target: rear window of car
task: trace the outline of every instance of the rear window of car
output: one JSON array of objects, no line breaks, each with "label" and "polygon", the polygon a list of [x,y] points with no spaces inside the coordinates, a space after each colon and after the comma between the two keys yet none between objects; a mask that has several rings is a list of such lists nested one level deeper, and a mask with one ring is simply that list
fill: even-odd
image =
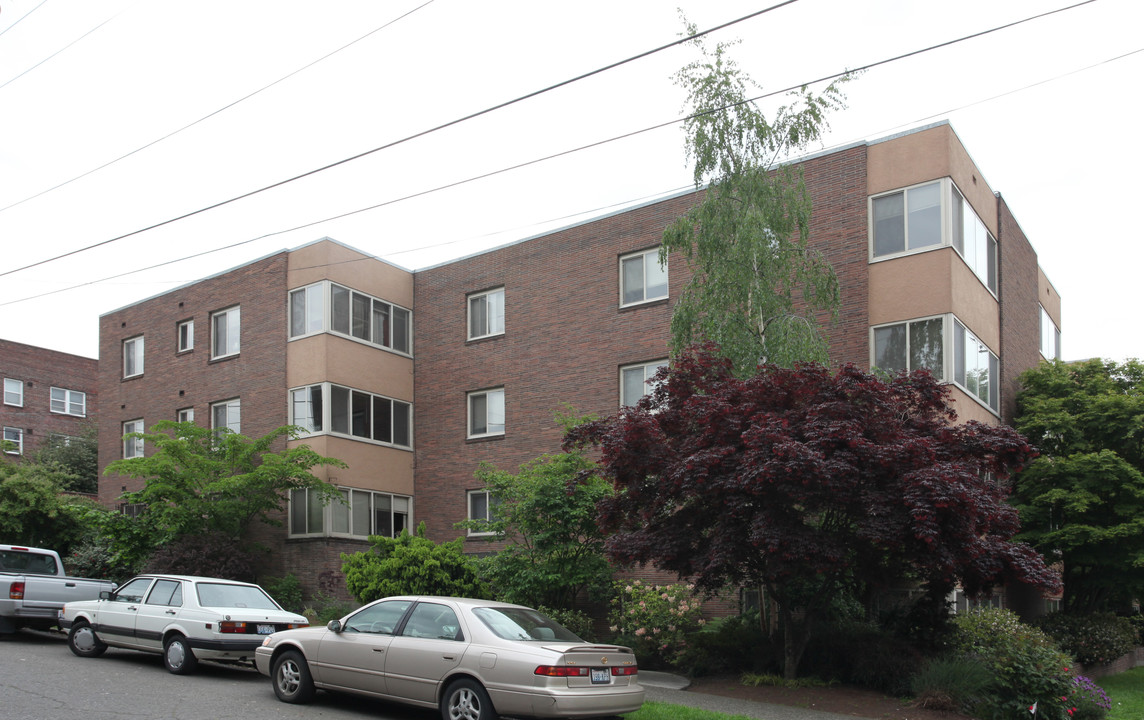
[{"label": "rear window of car", "polygon": [[473,609],[473,614],[495,634],[503,639],[522,641],[544,641],[583,642],[583,640],[559,624],[537,611],[523,608],[507,608],[483,607]]},{"label": "rear window of car", "polygon": [[0,550],[0,571],[23,572],[34,574],[54,575],[58,574],[58,568],[53,556],[28,552],[8,550]]},{"label": "rear window of car", "polygon": [[282,609],[262,589],[256,586],[238,585],[215,583],[197,583],[196,589],[200,606],[205,607],[277,610]]}]

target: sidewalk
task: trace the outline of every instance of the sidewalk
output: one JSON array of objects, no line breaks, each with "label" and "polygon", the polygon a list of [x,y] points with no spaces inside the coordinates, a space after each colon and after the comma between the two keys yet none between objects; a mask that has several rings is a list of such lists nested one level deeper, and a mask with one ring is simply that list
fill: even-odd
[{"label": "sidewalk", "polygon": [[687,692],[690,681],[681,676],[660,672],[639,670],[639,681],[646,689],[645,700],[693,707],[733,715],[740,715],[761,720],[854,720],[853,716],[811,710],[790,706],[748,701],[697,692]]}]

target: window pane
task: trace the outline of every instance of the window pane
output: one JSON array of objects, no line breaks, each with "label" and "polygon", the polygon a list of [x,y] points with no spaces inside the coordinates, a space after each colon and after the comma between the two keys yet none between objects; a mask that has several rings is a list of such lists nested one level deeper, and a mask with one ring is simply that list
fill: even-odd
[{"label": "window pane", "polygon": [[393,307],[393,329],[392,348],[408,354],[411,350],[410,345],[410,340],[409,323],[410,315],[409,311],[398,307]]},{"label": "window pane", "polygon": [[352,322],[351,333],[354,337],[365,340],[370,340],[370,326],[371,300],[369,297],[356,293],[352,294]]},{"label": "window pane", "polygon": [[341,497],[331,502],[331,532],[340,533],[349,533],[350,529],[350,502],[348,490],[341,490]]},{"label": "window pane", "polygon": [[294,291],[290,293],[290,301],[291,323],[290,333],[291,337],[305,334],[306,330],[306,289]]},{"label": "window pane", "polygon": [[373,302],[373,342],[385,346],[390,345],[390,304],[375,300]]},{"label": "window pane", "polygon": [[50,410],[53,412],[62,413],[66,412],[66,401],[65,392],[63,389],[55,388],[51,388],[50,393]]},{"label": "window pane", "polygon": [[935,378],[943,379],[943,339],[942,334],[943,322],[941,317],[929,320],[909,323],[910,363],[910,370],[928,369]]},{"label": "window pane", "polygon": [[407,403],[393,401],[393,443],[399,445],[407,447],[411,446],[410,427],[410,412],[411,406]]},{"label": "window pane", "polygon": [[908,236],[910,249],[925,247],[941,244],[941,220],[940,183],[932,183],[927,185],[910,189],[908,193],[909,219]]},{"label": "window pane", "polygon": [[874,199],[873,203],[874,223],[874,257],[905,251],[904,206],[904,194],[900,192]]},{"label": "window pane", "polygon": [[226,354],[226,348],[228,343],[226,317],[225,314],[214,315],[212,320],[213,326],[213,342],[214,354],[216,357]]},{"label": "window pane", "polygon": [[338,433],[349,434],[350,426],[349,422],[350,412],[350,392],[347,388],[336,386],[331,386],[331,430]]},{"label": "window pane", "polygon": [[379,535],[385,537],[393,537],[393,528],[391,514],[391,500],[389,495],[375,494],[373,498],[374,502],[374,519],[375,523],[373,534]]},{"label": "window pane", "polygon": [[952,230],[952,244],[960,254],[964,257],[965,253],[964,246],[964,237],[965,233],[964,222],[964,212],[963,199],[959,192],[951,184],[951,203],[950,207]]},{"label": "window pane", "polygon": [[954,363],[954,373],[953,380],[961,385],[966,386],[966,373],[967,373],[965,328],[959,322],[955,320],[953,337],[954,341],[953,357]]},{"label": "window pane", "polygon": [[320,533],[324,532],[324,524],[323,522],[324,508],[320,500],[312,489],[307,492],[307,515],[308,533]]},{"label": "window pane", "polygon": [[469,510],[469,518],[472,520],[487,520],[488,516],[487,512],[488,506],[488,496],[487,492],[481,491],[479,492],[473,492],[469,494],[470,505]]},{"label": "window pane", "polygon": [[486,395],[480,394],[470,396],[470,435],[476,435],[485,434],[487,431],[487,406]]},{"label": "window pane", "polygon": [[628,406],[635,405],[638,400],[643,396],[645,387],[644,370],[641,366],[633,368],[624,368],[622,371],[622,396],[621,401],[623,405]]},{"label": "window pane", "polygon": [[352,433],[354,436],[367,438],[371,437],[371,396],[365,393],[354,391],[352,395]]},{"label": "window pane", "polygon": [[996,293],[997,291],[997,242],[991,237],[987,235],[986,252],[986,264],[984,278],[987,286]]},{"label": "window pane", "polygon": [[334,331],[348,335],[350,332],[350,290],[336,285],[331,285],[332,326]]},{"label": "window pane", "polygon": [[488,330],[489,334],[504,333],[505,306],[505,297],[503,289],[486,295],[488,306]]},{"label": "window pane", "polygon": [[503,433],[505,429],[505,415],[504,394],[503,390],[489,392],[487,404],[488,408],[488,433]]},{"label": "window pane", "polygon": [[646,279],[646,290],[645,295],[646,299],[660,298],[668,296],[668,282],[667,269],[658,261],[658,251],[649,251],[644,257],[644,263]]},{"label": "window pane", "polygon": [[988,360],[989,363],[987,380],[988,386],[988,405],[996,412],[999,408],[999,358],[990,354]]},{"label": "window pane", "polygon": [[487,318],[487,303],[486,296],[480,296],[478,297],[470,298],[469,306],[470,324],[470,338],[482,337],[489,334]]},{"label": "window pane", "polygon": [[644,298],[643,275],[643,256],[636,256],[622,260],[623,303],[641,302]]},{"label": "window pane", "polygon": [[383,442],[392,442],[392,402],[388,399],[374,396],[373,401],[373,418],[374,422],[373,439]]},{"label": "window pane", "polygon": [[874,365],[887,372],[894,373],[906,370],[906,327],[903,323],[902,324],[874,329],[875,358]]},{"label": "window pane", "polygon": [[325,317],[324,308],[324,287],[321,285],[315,285],[306,289],[306,332],[321,332],[324,328]]},{"label": "window pane", "polygon": [[351,533],[358,536],[366,536],[370,535],[372,531],[370,525],[371,510],[370,493],[357,490],[352,491],[352,516],[353,524]]}]

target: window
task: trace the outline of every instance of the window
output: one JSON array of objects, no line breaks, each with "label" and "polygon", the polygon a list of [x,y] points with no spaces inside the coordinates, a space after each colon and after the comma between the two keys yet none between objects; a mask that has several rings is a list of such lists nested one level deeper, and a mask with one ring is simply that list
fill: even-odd
[{"label": "window", "polygon": [[[496,512],[499,501],[486,490],[468,490],[468,519],[474,521],[494,522],[499,519]],[[467,534],[472,536],[489,535],[493,532],[470,529]]]},{"label": "window", "polygon": [[193,320],[187,320],[177,324],[177,352],[186,352],[192,350],[194,346],[194,324]]},{"label": "window", "polygon": [[128,378],[142,375],[144,371],[144,336],[140,336],[123,341],[123,348],[124,368],[123,377]]},{"label": "window", "polygon": [[324,282],[291,291],[289,295],[290,315],[290,337],[297,337],[322,332],[325,326],[325,309],[324,304],[325,286]]},{"label": "window", "polygon": [[636,304],[667,297],[668,293],[668,281],[666,264],[661,264],[658,257],[659,249],[657,248],[625,256],[620,258],[620,278],[621,306]]},{"label": "window", "polygon": [[315,385],[309,387],[291,390],[291,424],[301,427],[306,433],[312,433],[321,432],[323,428],[323,385]]},{"label": "window", "polygon": [[23,406],[23,382],[15,379],[4,378],[3,401],[4,404],[16,406]]},{"label": "window", "polygon": [[410,311],[392,304],[332,283],[330,287],[331,320],[333,332],[348,336],[407,354],[411,352],[410,337]]},{"label": "window", "polygon": [[126,437],[132,433],[144,433],[144,424],[142,419],[138,419],[125,422],[122,425],[122,432],[124,436],[123,445],[123,458],[127,459],[129,458],[142,457],[144,453],[143,440],[141,437]]},{"label": "window", "polygon": [[470,296],[468,301],[469,331],[469,340],[504,334],[504,287]]},{"label": "window", "polygon": [[470,393],[468,397],[468,437],[479,437],[495,435],[503,435],[505,430],[505,414],[504,391],[503,388]]},{"label": "window", "polygon": [[188,408],[183,408],[176,411],[176,422],[185,422],[189,423],[194,422],[194,410],[193,406]]},{"label": "window", "polygon": [[241,432],[241,411],[240,400],[237,398],[212,404],[211,409],[212,429],[218,431],[225,428],[236,434]]},{"label": "window", "polygon": [[951,380],[994,412],[999,412],[999,359],[952,315],[947,315],[872,328],[873,344],[872,365],[889,372],[912,371],[927,368],[938,380]]},{"label": "window", "polygon": [[50,391],[50,412],[66,414],[82,417],[86,416],[86,396],[84,392],[52,387]]},{"label": "window", "polygon": [[290,491],[290,535],[339,535],[365,538],[374,535],[396,537],[410,525],[412,497],[350,488],[339,488],[340,496],[328,504],[323,504],[322,498],[313,490],[299,489]]},{"label": "window", "polygon": [[650,382],[659,369],[668,365],[668,361],[665,359],[649,363],[624,367],[620,369],[620,393],[622,406],[633,406],[652,389]]},{"label": "window", "polygon": [[944,179],[877,196],[871,198],[871,257],[877,259],[944,246],[952,246],[982,282],[996,295],[997,289],[997,243],[976,213],[949,178]]},{"label": "window", "polygon": [[146,600],[147,604],[171,607],[181,607],[183,603],[182,582],[180,581],[164,579],[158,579],[155,583]]},{"label": "window", "polygon": [[211,314],[212,340],[211,358],[214,359],[232,356],[240,353],[240,307],[237,306]]},{"label": "window", "polygon": [[1061,357],[1061,333],[1044,307],[1040,307],[1040,351],[1042,356],[1050,360],[1059,360]]},{"label": "window", "polygon": [[[411,447],[411,416],[412,406],[408,403],[362,391],[330,384],[330,432],[351,436],[404,447]],[[309,403],[313,407],[313,392]],[[319,398],[318,412],[322,404]]]},{"label": "window", "polygon": [[6,454],[21,455],[23,450],[22,439],[23,433],[22,429],[9,427],[3,427],[3,449]]}]

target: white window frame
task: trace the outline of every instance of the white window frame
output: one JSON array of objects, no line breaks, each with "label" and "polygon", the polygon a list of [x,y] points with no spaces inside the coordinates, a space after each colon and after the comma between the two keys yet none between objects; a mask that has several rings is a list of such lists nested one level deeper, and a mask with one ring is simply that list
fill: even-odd
[{"label": "white window frame", "polygon": [[[216,360],[235,356],[241,353],[241,316],[240,305],[236,305],[211,313],[210,325],[211,335],[211,359]],[[220,348],[219,344],[220,326],[225,339],[225,347]]]},{"label": "white window frame", "polygon": [[[507,423],[504,387],[496,387],[467,393],[466,401],[467,431],[467,438],[478,438],[504,436]],[[480,432],[475,431],[474,422],[474,400],[480,397],[485,397],[485,416],[483,424],[484,430]],[[498,401],[502,416],[499,430],[493,429],[499,424],[490,422],[489,397],[500,397]]]},{"label": "white window frame", "polygon": [[[63,414],[78,417],[86,417],[86,393],[58,387],[50,386],[49,405],[50,412],[56,414]],[[79,406],[78,412],[73,411],[74,404]],[[56,398],[61,393],[62,397]]]},{"label": "white window frame", "polygon": [[190,352],[194,347],[194,319],[189,319],[177,323],[176,332],[176,353]]},{"label": "white window frame", "polygon": [[[871,263],[894,259],[944,248],[953,248],[982,284],[994,297],[998,297],[998,243],[988,227],[950,177],[945,177],[868,196],[868,259]],[[911,248],[909,238],[909,195],[911,190],[917,190],[928,186],[936,186],[940,200],[939,243]],[[875,205],[877,201],[898,194],[903,195],[903,215],[904,249],[876,254],[876,228]],[[964,246],[964,235],[962,235],[962,247],[958,247],[955,221],[959,216],[964,222],[966,210],[972,214],[971,218],[985,233],[984,258],[978,258],[975,250],[972,258]]]},{"label": "white window frame", "polygon": [[145,342],[143,334],[126,339],[122,342],[123,354],[123,379],[137,377],[143,375],[145,368]]},{"label": "white window frame", "polygon": [[289,326],[288,331],[290,339],[305,337],[324,332],[329,323],[326,301],[328,294],[326,281],[313,284],[294,289],[288,292]]},{"label": "white window frame", "polygon": [[176,422],[184,422],[193,423],[195,415],[194,407],[188,407],[184,408],[181,408],[176,411]]},{"label": "white window frame", "polygon": [[[330,333],[399,354],[411,357],[413,345],[413,314],[411,310],[391,302],[334,282],[329,282],[329,308],[328,312]],[[383,333],[378,332],[378,314],[380,310],[389,318]],[[345,317],[340,317],[338,296],[344,293]],[[363,305],[368,306],[359,313],[355,323],[355,309]],[[402,343],[395,342],[399,326]]]},{"label": "white window frame", "polygon": [[[650,393],[654,388],[651,384],[652,378],[660,368],[669,364],[667,357],[659,360],[622,366],[619,370],[619,389],[620,407],[630,407],[635,405],[639,399]],[[636,371],[642,369],[643,381],[643,390],[639,397],[635,398],[626,397],[625,375]]]},{"label": "white window frame", "polygon": [[[496,520],[495,513],[495,508],[498,503],[493,497],[488,489],[478,489],[476,490],[468,490],[466,493],[467,516],[469,521],[477,521],[492,522]],[[484,500],[485,514],[481,517],[474,515],[473,500],[483,496]],[[483,531],[475,530],[470,528],[467,532],[470,537],[490,536],[496,534],[492,531]]]},{"label": "white window frame", "polygon": [[19,428],[4,426],[2,439],[16,447],[14,449],[4,448],[5,454],[16,455],[23,455],[23,429]]},{"label": "white window frame", "polygon": [[142,418],[126,421],[122,423],[122,432],[123,438],[122,457],[125,459],[140,457],[144,457],[144,442],[142,438],[127,438],[128,433],[140,433],[144,432],[144,422]]},{"label": "white window frame", "polygon": [[1047,311],[1043,306],[1039,306],[1040,310],[1040,354],[1047,360],[1061,360],[1061,332]]},{"label": "white window frame", "polygon": [[[629,307],[661,300],[669,297],[670,288],[669,283],[669,270],[667,262],[659,264],[659,247],[621,255],[618,259],[619,293],[620,307]],[[641,258],[641,297],[637,299],[626,300],[626,279],[624,270],[625,262],[637,258]],[[648,297],[648,262],[653,262],[661,267],[664,280],[662,294]]]},{"label": "white window frame", "polygon": [[[324,434],[324,428],[328,426],[325,420],[327,402],[324,400],[329,394],[324,383],[321,383],[292,389],[288,392],[288,423],[303,429],[302,436]],[[319,408],[315,412],[313,398],[316,390],[319,401]],[[307,412],[303,414],[298,413],[299,407],[307,408]]]},{"label": "white window frame", "polygon": [[[505,288],[502,286],[485,291],[469,295],[467,301],[467,327],[469,340],[473,340],[505,335]],[[474,325],[477,320],[484,326],[485,332],[474,332]]]},{"label": "white window frame", "polygon": [[[296,489],[289,492],[289,507],[287,511],[287,531],[289,537],[332,537],[365,538],[378,533],[377,517],[379,513],[387,511],[377,506],[382,499],[388,503],[389,533],[386,537],[397,537],[403,529],[413,530],[414,498],[410,496],[387,492],[339,486],[342,497],[320,506],[315,504],[319,501],[316,491],[309,489]],[[367,526],[364,533],[355,532],[357,524],[363,520]],[[305,532],[296,532],[299,519],[306,522]]]},{"label": "white window frame", "polygon": [[[226,400],[211,403],[211,429],[217,432],[224,428],[236,434],[241,434],[241,403],[240,398],[231,398]],[[219,425],[218,420],[219,410],[225,413],[226,417],[225,425]]]},{"label": "white window frame", "polygon": [[[292,389],[287,393],[289,424],[307,427],[296,422],[298,403],[310,404],[310,417],[321,423],[320,428],[311,429],[306,435],[319,435],[326,434],[362,442],[405,450],[412,450],[414,446],[413,428],[414,416],[414,405],[407,401],[358,389],[350,386],[332,383],[321,383]],[[354,401],[368,403],[369,417],[369,434],[356,434],[354,424]],[[374,414],[378,407],[377,400],[388,404],[390,416],[386,421],[390,429],[388,440],[375,437],[378,417]],[[311,392],[317,388],[321,388],[321,417],[313,417],[312,396],[298,400],[297,392]],[[397,433],[399,423],[395,421],[403,407],[406,414],[404,428],[408,444],[398,442]],[[344,394],[346,403],[345,414],[335,413],[335,394]]]},{"label": "white window frame", "polygon": [[951,375],[947,366],[952,350],[947,314],[939,315],[927,316],[877,325],[870,328],[869,339],[869,362],[871,368],[877,367],[876,340],[876,331],[901,326],[905,327],[906,338],[904,366],[905,372],[912,372],[916,369],[923,369],[913,367],[911,360],[912,355],[910,325],[937,320],[941,320],[942,358],[939,368],[928,368],[939,382],[944,382]]},{"label": "white window frame", "polygon": [[[10,378],[5,378],[3,392],[3,404],[18,407],[23,407],[24,403],[24,384],[21,380]],[[13,399],[9,396],[15,396]]]}]

